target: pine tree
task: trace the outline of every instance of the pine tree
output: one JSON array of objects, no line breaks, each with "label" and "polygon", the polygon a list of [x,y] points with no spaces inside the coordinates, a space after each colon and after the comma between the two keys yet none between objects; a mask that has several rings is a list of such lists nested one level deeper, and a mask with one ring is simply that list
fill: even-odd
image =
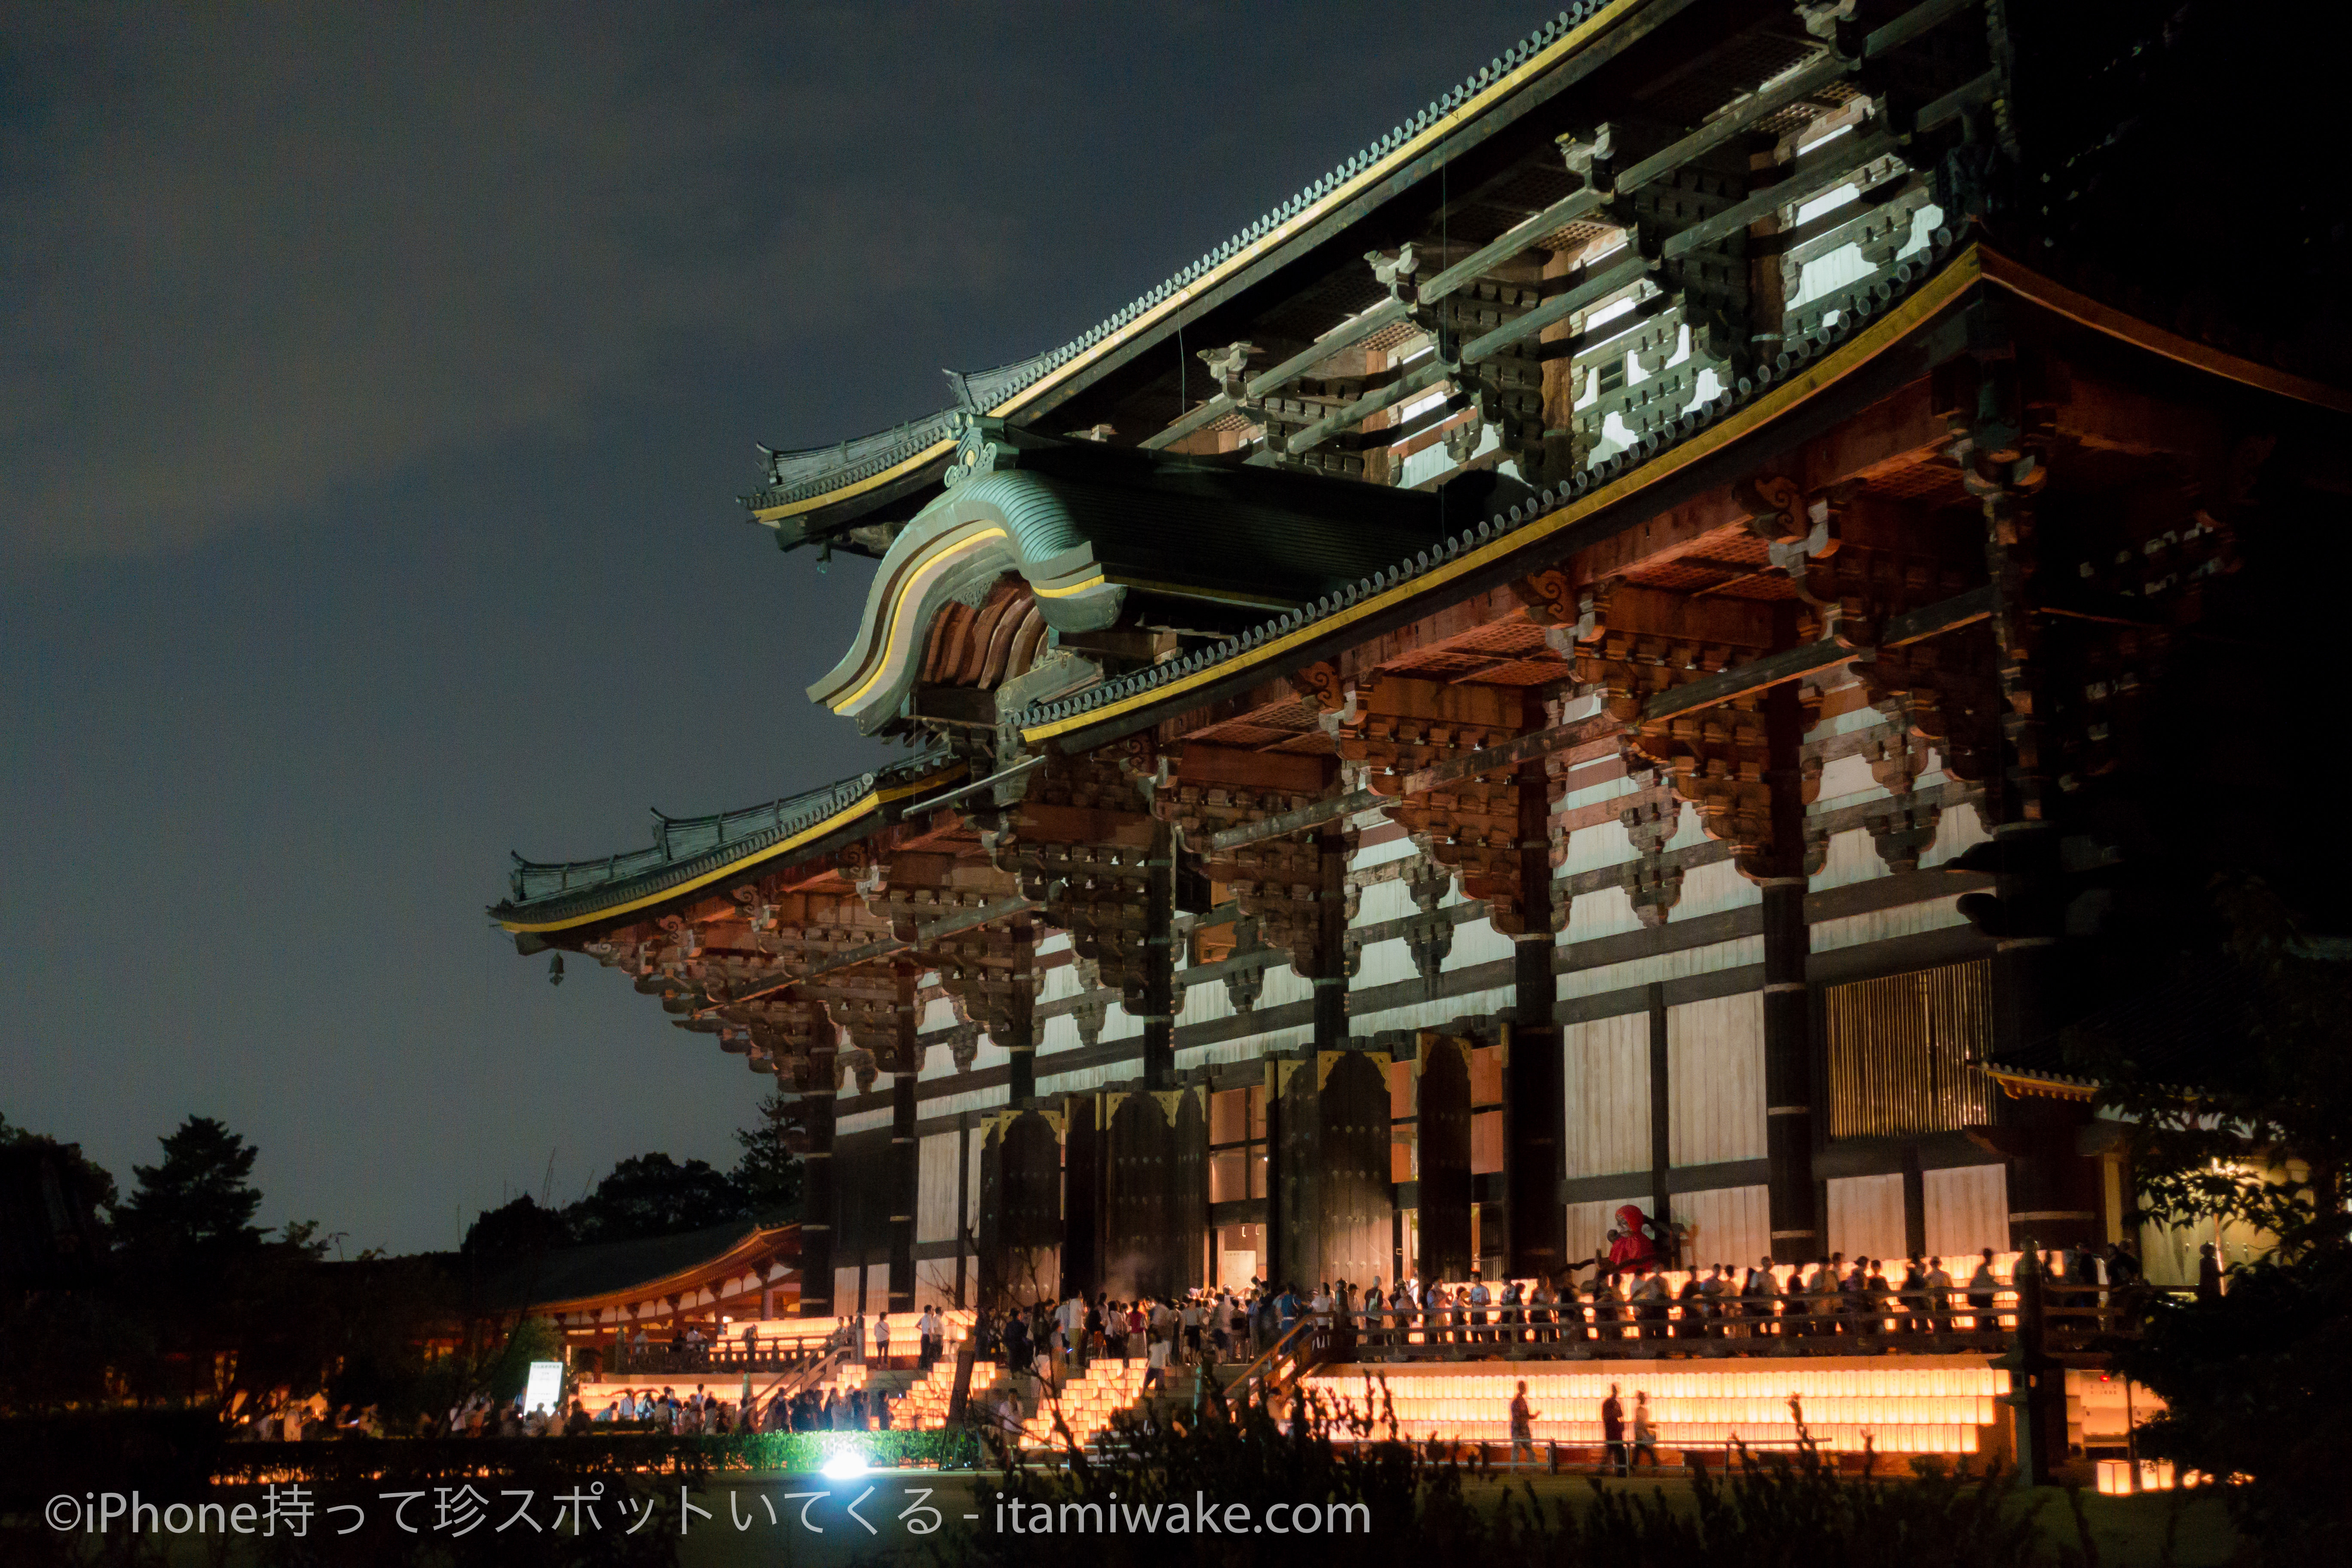
[{"label": "pine tree", "polygon": [[760,1118],[755,1126],[737,1131],[735,1138],[742,1151],[733,1179],[745,1194],[754,1215],[764,1219],[793,1213],[803,1190],[803,1160],[791,1151],[789,1140],[798,1111],[797,1102],[780,1089],[772,1091],[759,1107]]},{"label": "pine tree", "polygon": [[189,1116],[177,1131],[161,1140],[164,1156],[159,1166],[132,1166],[136,1186],[115,1214],[119,1236],[127,1246],[159,1255],[249,1251],[261,1244],[266,1232],[252,1223],[262,1198],[250,1179],[258,1151],[214,1118]]}]

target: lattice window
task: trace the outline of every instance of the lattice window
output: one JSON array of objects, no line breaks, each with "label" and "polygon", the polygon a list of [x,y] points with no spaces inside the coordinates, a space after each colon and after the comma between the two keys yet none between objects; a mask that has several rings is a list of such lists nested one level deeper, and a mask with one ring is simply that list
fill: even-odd
[{"label": "lattice window", "polygon": [[1823,993],[1831,1137],[1904,1137],[1952,1131],[1991,1121],[1993,1085],[1982,1068],[1969,1065],[1969,1058],[1981,1057],[1990,1041],[1990,960],[1979,961],[1827,987]]}]

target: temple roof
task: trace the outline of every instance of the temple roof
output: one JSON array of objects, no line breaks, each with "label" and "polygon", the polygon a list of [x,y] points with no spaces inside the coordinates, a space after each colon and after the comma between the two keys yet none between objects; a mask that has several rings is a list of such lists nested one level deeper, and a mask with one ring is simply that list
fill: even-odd
[{"label": "temple roof", "polygon": [[[1346,468],[1332,433],[1363,420],[1370,402],[1300,384],[1337,376],[1345,355],[1434,331],[1469,291],[1528,285],[1545,302],[1524,316],[1549,324],[1622,303],[1617,289],[1564,302],[1562,276],[1520,266],[1530,252],[1570,258],[1611,226],[1651,226],[1667,243],[1641,286],[1679,296],[1680,324],[1703,330],[1719,300],[1684,265],[1774,210],[1788,215],[1847,179],[1869,193],[1850,208],[1807,207],[1780,247],[1790,281],[1845,244],[1862,242],[1883,276],[1885,253],[1914,258],[1918,235],[1832,232],[1885,201],[1893,217],[1966,232],[1960,216],[2000,215],[1992,233],[2041,267],[2071,253],[2105,274],[2092,291],[2225,346],[2330,375],[2337,337],[2306,331],[2276,303],[2297,294],[2200,266],[2189,247],[2150,245],[2149,189],[2105,173],[2137,149],[2153,110],[2184,99],[2133,62],[2159,54],[2168,73],[2198,68],[2166,5],[2141,5],[2095,24],[2064,7],[2038,8],[1990,26],[2002,45],[1984,54],[1987,21],[1969,0],[1856,0],[1795,5],[1744,0],[1578,0],[1458,84],[1088,331],[1029,359],[949,377],[949,405],[890,428],[831,445],[765,453],[765,485],[740,500],[787,549],[809,542],[877,556],[951,477],[961,421],[982,416],[1035,431],[1091,427],[1115,445],[1166,447],[1262,424],[1257,460]],[[1776,164],[1777,192],[1749,182],[1745,148],[1763,138],[1788,141],[1827,115],[1858,134]],[[2172,253],[2215,290],[2161,305],[2113,265],[2151,249]],[[1846,300],[1812,289],[1790,295],[1791,332],[1850,312]],[[2303,245],[2273,247],[2318,268],[2343,226],[2314,208]],[[1513,325],[1528,298],[1505,298],[1495,353],[1517,353],[1536,329]],[[1578,173],[1596,155],[1612,163],[1613,190]],[[1242,348],[1238,371],[1192,363]],[[2267,323],[2242,335],[2227,324],[2233,310]],[[1624,135],[1617,154],[1600,155],[1611,122]],[[2067,190],[2028,203],[2061,170]],[[2021,124],[2039,137],[2030,158],[2018,146]],[[1312,439],[1285,447],[1302,414]],[[1983,183],[2014,183],[1987,202]],[[1990,147],[1987,114],[2004,127]]]},{"label": "temple roof", "polygon": [[1407,179],[1433,147],[1469,123],[1490,114],[1645,5],[1649,0],[1577,0],[1495,57],[1489,63],[1257,219],[1083,333],[1030,359],[977,373],[945,372],[956,402],[935,414],[835,445],[783,451],[763,448],[766,484],[739,500],[758,520],[777,528],[784,548],[823,538],[856,548],[832,529],[812,526],[821,512],[832,522],[937,482],[953,451],[957,415],[974,412],[999,417],[1041,413],[1088,370],[1125,358],[1134,345],[1172,331],[1178,316],[1214,289],[1268,270],[1293,252],[1328,237],[1335,222],[1353,216],[1349,209]]},{"label": "temple roof", "polygon": [[[1984,1062],[1987,1071],[2011,1091],[2091,1100],[2102,1088],[2101,1069],[2111,1061],[2120,1061],[2142,1082],[2188,1092],[2201,1089],[2227,1091],[2238,1088],[2263,1028],[2263,988],[2242,965],[2218,955],[2179,965],[2169,980],[2126,996],[2038,1042],[2008,1050]],[[2352,943],[2337,938],[2300,941],[2292,951],[2302,961],[2327,964],[2352,963]]]},{"label": "temple roof", "polygon": [[655,812],[655,843],[645,848],[590,860],[540,864],[514,855],[509,897],[489,910],[493,919],[516,932],[551,931],[584,923],[691,890],[751,866],[823,852],[893,817],[899,805],[958,777],[963,766],[940,753],[928,752],[759,806],[706,816],[672,818]]}]

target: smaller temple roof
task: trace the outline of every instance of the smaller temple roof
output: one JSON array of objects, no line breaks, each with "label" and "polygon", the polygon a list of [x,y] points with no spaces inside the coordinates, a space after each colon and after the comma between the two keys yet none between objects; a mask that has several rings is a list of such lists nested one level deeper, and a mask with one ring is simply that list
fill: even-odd
[{"label": "smaller temple roof", "polygon": [[816,853],[894,815],[898,805],[959,776],[964,766],[942,752],[928,752],[835,783],[744,810],[698,817],[670,818],[655,812],[655,841],[650,847],[598,859],[541,864],[514,855],[509,898],[490,908],[491,918],[517,933],[563,929],[685,892],[750,866],[789,855]]},{"label": "smaller temple roof", "polygon": [[2187,966],[2168,984],[2132,994],[2032,1045],[2020,1047],[1984,1062],[1987,1071],[2010,1093],[2093,1100],[2102,1087],[2097,1062],[2113,1050],[2146,1080],[2185,1089],[2201,1086],[2226,1087],[2230,1062],[2244,1051],[2259,1027],[2254,989],[2240,969],[2218,959]]},{"label": "smaller temple roof", "polygon": [[769,1225],[747,1218],[677,1235],[562,1248],[519,1260],[491,1278],[484,1287],[482,1304],[490,1310],[576,1309],[607,1298],[638,1298],[687,1288],[748,1268],[776,1254],[798,1257],[798,1225]]}]

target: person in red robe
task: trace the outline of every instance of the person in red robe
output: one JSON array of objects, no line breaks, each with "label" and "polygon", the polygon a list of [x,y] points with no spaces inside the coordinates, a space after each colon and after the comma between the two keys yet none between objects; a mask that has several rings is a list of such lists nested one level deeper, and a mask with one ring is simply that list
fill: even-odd
[{"label": "person in red robe", "polygon": [[1657,1265],[1657,1247],[1652,1236],[1652,1223],[1636,1205],[1625,1205],[1617,1209],[1618,1235],[1608,1254],[1607,1266],[1612,1272],[1642,1273]]}]

